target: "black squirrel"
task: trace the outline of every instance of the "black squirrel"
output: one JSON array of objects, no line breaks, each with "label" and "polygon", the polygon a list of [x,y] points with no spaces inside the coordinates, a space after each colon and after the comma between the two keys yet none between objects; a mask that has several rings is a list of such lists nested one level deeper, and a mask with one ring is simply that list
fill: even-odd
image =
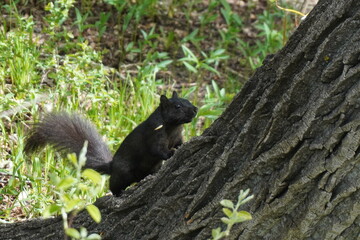
[{"label": "black squirrel", "polygon": [[110,175],[110,189],[114,195],[118,195],[128,186],[132,183],[139,181],[155,171],[163,160],[170,158],[174,153],[174,149],[180,146],[183,142],[182,132],[184,123],[189,123],[195,116],[198,109],[187,100],[179,97],[175,91],[170,99],[163,95],[160,98],[160,104],[152,114],[143,122],[134,129],[124,140],[113,157],[109,149],[92,123],[76,114],[69,114],[64,112],[52,113],[47,114],[42,121],[36,124],[31,131],[29,136],[26,141],[25,152],[29,153],[48,144],[54,147],[58,150],[63,150],[76,153],[78,156],[86,140],[88,141],[87,158],[85,168],[91,168],[101,173]]}]

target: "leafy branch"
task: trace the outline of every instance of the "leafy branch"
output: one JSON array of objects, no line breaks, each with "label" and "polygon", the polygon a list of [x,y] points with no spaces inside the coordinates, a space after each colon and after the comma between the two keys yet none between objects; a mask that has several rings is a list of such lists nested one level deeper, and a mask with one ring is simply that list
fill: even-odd
[{"label": "leafy branch", "polygon": [[221,217],[221,221],[227,225],[227,228],[223,231],[222,232],[220,227],[212,230],[212,234],[213,240],[217,240],[221,239],[230,235],[230,231],[234,224],[239,223],[253,219],[250,213],[246,211],[240,211],[238,210],[240,206],[251,200],[254,196],[253,195],[249,196],[248,197],[249,191],[249,189],[245,190],[245,191],[241,190],[238,197],[238,201],[235,206],[234,203],[230,200],[225,199],[220,202],[220,203],[224,208],[222,209],[226,217]]}]

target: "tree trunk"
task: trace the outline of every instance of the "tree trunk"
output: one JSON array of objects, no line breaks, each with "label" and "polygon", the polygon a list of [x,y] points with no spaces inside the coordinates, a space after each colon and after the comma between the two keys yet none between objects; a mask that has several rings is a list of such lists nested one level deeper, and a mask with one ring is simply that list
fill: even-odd
[{"label": "tree trunk", "polygon": [[[360,0],[322,0],[293,34],[286,46],[275,55],[268,57],[219,119],[200,137],[194,138],[178,150],[173,158],[167,161],[159,173],[144,180],[136,187],[127,191],[119,198],[110,196],[99,199],[97,204],[101,210],[103,221],[99,224],[94,223],[84,211],[74,220],[74,227],[85,226],[89,232],[101,233],[104,239],[209,239],[212,229],[224,226],[220,220],[223,215],[219,201],[224,198],[236,201],[240,189],[250,188],[255,197],[243,207],[253,215],[253,220],[236,225],[232,229],[230,239],[358,239],[360,232],[360,147]],[[63,239],[61,218],[45,220],[34,220],[20,223],[1,225],[0,233],[1,239]]]}]

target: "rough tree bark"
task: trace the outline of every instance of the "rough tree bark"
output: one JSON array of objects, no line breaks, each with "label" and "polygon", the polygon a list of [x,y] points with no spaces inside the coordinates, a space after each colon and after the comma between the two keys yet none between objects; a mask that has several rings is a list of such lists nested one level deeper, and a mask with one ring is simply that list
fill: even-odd
[{"label": "rough tree bark", "polygon": [[[156,175],[148,178],[119,198],[109,196],[98,200],[97,204],[101,210],[103,221],[99,224],[94,223],[86,213],[81,213],[74,221],[75,227],[84,226],[91,232],[101,233],[104,239],[208,239],[212,229],[223,225],[219,218],[223,216],[219,202],[223,198],[235,200],[240,189],[250,188],[256,198],[243,207],[252,213],[254,220],[234,226],[231,239],[358,239],[360,231],[360,130],[360,0],[322,0],[293,34],[286,46],[274,56],[269,56],[262,66],[248,82],[223,114],[202,136],[193,139],[180,148]],[[57,219],[37,220],[0,226],[1,239],[63,239],[61,220]]]}]

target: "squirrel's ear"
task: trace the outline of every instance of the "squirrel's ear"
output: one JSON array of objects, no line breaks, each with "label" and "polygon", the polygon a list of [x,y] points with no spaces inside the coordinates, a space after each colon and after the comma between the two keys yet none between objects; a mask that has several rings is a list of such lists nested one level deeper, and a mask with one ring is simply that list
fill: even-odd
[{"label": "squirrel's ear", "polygon": [[176,91],[173,91],[172,99],[173,98],[178,98],[178,95]]},{"label": "squirrel's ear", "polygon": [[167,105],[169,101],[167,97],[165,95],[161,95],[160,100],[161,105],[167,106],[165,105]]}]

